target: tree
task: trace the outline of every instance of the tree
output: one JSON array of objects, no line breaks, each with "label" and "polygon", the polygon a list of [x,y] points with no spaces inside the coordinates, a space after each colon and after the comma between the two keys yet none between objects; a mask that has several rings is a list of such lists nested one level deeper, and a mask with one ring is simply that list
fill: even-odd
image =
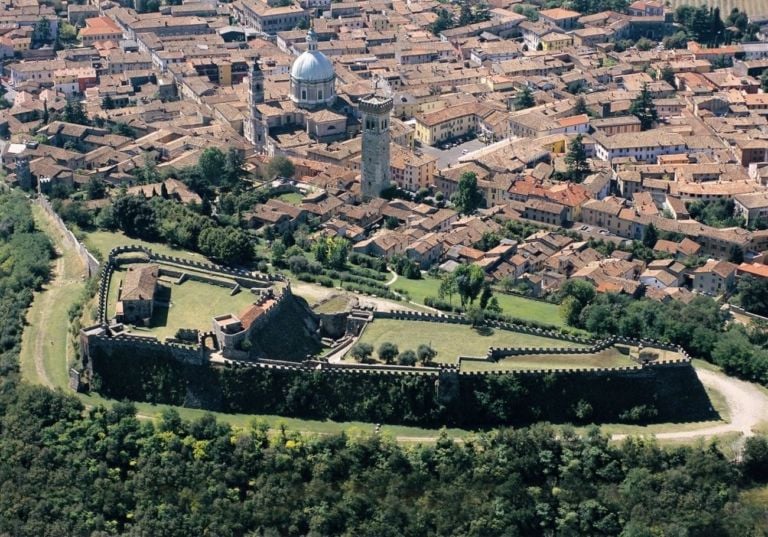
[{"label": "tree", "polygon": [[757,482],[763,483],[768,481],[768,440],[764,437],[748,437],[745,442],[741,465],[745,475],[751,479]]},{"label": "tree", "polygon": [[242,179],[245,174],[245,170],[243,168],[245,161],[239,150],[233,147],[229,147],[225,156],[224,175],[229,186],[234,187]]},{"label": "tree", "polygon": [[456,282],[456,287],[461,300],[462,306],[471,305],[478,297],[482,289],[485,278],[485,273],[480,266],[473,264],[463,264],[456,268],[453,274]]},{"label": "tree", "polygon": [[253,248],[250,237],[243,230],[233,227],[218,227],[210,226],[203,229],[199,236],[198,242],[201,253],[211,258],[222,262],[226,264],[240,264],[250,261],[253,257]]},{"label": "tree", "polygon": [[738,300],[742,308],[752,313],[763,316],[768,316],[768,280],[751,276],[743,276],[739,281],[737,288]]},{"label": "tree", "polygon": [[36,23],[33,30],[32,40],[36,45],[40,45],[47,44],[51,42],[51,32],[50,21],[45,17],[41,17]]},{"label": "tree", "polygon": [[432,362],[437,355],[437,351],[429,345],[425,344],[420,344],[417,349],[416,355],[419,361],[423,364],[427,364]]},{"label": "tree", "polygon": [[650,248],[654,247],[658,239],[658,234],[655,227],[651,222],[645,229],[643,234],[642,243],[645,247]]},{"label": "tree", "polygon": [[435,35],[439,35],[443,31],[453,27],[454,25],[453,15],[445,8],[440,8],[437,13],[437,19],[431,24],[430,28],[431,32]]},{"label": "tree", "polygon": [[631,114],[636,116],[641,121],[641,130],[647,130],[653,127],[654,123],[658,120],[658,114],[646,82],[643,86],[641,92],[631,103],[629,110]]},{"label": "tree", "polygon": [[477,175],[473,172],[466,172],[461,175],[456,192],[453,196],[451,200],[458,212],[462,214],[469,215],[474,213],[483,203],[483,195],[480,191],[477,184]]},{"label": "tree", "polygon": [[362,342],[357,342],[352,348],[350,352],[351,356],[358,362],[363,363],[369,360],[373,352],[373,346],[370,344]]},{"label": "tree", "polygon": [[451,273],[447,273],[442,276],[439,288],[438,289],[438,298],[443,299],[447,296],[450,304],[452,304],[452,296],[458,292],[455,275]]},{"label": "tree", "polygon": [[517,92],[514,102],[514,106],[515,110],[520,110],[532,107],[536,104],[531,90],[528,85],[524,85],[522,89]]},{"label": "tree", "polygon": [[768,69],[767,69],[765,70],[764,70],[760,77],[761,89],[764,93],[768,93]]},{"label": "tree", "polygon": [[416,353],[412,350],[406,350],[400,353],[399,353],[397,357],[397,361],[399,365],[408,366],[415,366],[417,361]]},{"label": "tree", "polygon": [[154,210],[147,199],[141,196],[121,196],[116,199],[112,205],[113,218],[116,225],[128,235],[150,240],[157,238],[157,220]]},{"label": "tree", "polygon": [[491,287],[489,283],[485,282],[483,286],[479,304],[480,308],[486,309],[490,301],[493,296]]},{"label": "tree", "polygon": [[580,95],[577,99],[575,104],[573,113],[577,115],[584,114],[589,114],[589,111],[586,105],[586,102],[583,96]]},{"label": "tree", "polygon": [[379,359],[383,361],[388,364],[392,363],[399,353],[398,346],[390,342],[383,342],[379,347],[377,352]]},{"label": "tree", "polygon": [[89,200],[103,199],[106,195],[106,187],[103,181],[94,177],[92,177],[89,181],[86,187],[86,195]]},{"label": "tree", "polygon": [[638,50],[642,51],[646,51],[650,50],[655,46],[655,42],[645,37],[641,37],[635,44]]},{"label": "tree", "polygon": [[596,293],[594,286],[590,283],[586,281],[578,279],[570,279],[565,281],[560,289],[561,304],[560,309],[561,315],[568,325],[575,326],[579,326],[579,321],[582,310],[590,304],[595,299]]},{"label": "tree", "polygon": [[675,78],[675,74],[670,65],[666,64],[661,70],[660,75],[661,80],[665,81],[673,87],[676,87]]},{"label": "tree", "polygon": [[579,134],[569,143],[568,152],[565,159],[568,168],[568,179],[577,182],[583,181],[584,177],[589,173],[590,169],[587,159],[586,151],[583,142],[583,135]]},{"label": "tree", "polygon": [[732,263],[739,264],[744,263],[744,251],[742,247],[734,243],[729,250],[728,261]]},{"label": "tree", "polygon": [[226,158],[224,153],[217,147],[207,147],[201,154],[198,160],[197,169],[204,181],[211,185],[215,185],[220,184],[226,165]]},{"label": "tree", "polygon": [[105,95],[101,102],[101,105],[104,110],[111,110],[115,108],[115,104],[114,101],[110,95]]},{"label": "tree", "polygon": [[288,178],[292,178],[295,174],[295,168],[293,162],[285,156],[279,155],[275,155],[269,162],[267,168],[267,172],[270,179],[274,179],[279,177]]},{"label": "tree", "polygon": [[81,102],[74,98],[67,99],[62,115],[62,121],[84,125],[89,125],[90,122]]}]

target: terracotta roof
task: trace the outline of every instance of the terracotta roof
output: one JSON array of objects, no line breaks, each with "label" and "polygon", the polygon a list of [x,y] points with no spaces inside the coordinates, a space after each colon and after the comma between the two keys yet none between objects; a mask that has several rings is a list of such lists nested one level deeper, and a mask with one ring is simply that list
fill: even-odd
[{"label": "terracotta roof", "polygon": [[152,300],[153,298],[159,275],[159,265],[144,265],[137,267],[130,267],[123,282],[121,297],[121,301],[128,300]]},{"label": "terracotta roof", "polygon": [[755,276],[761,278],[768,278],[768,265],[757,263],[741,263],[738,268],[738,273],[745,273],[751,276]]}]

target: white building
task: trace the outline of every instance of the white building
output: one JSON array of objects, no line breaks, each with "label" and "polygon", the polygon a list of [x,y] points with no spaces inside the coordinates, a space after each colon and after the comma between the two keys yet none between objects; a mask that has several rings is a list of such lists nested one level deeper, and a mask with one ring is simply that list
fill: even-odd
[{"label": "white building", "polygon": [[649,163],[656,163],[659,156],[664,155],[687,153],[686,143],[682,136],[676,133],[656,130],[628,133],[621,133],[610,136],[599,133],[594,134],[596,158],[610,162],[615,158],[624,157],[633,157],[639,161]]}]

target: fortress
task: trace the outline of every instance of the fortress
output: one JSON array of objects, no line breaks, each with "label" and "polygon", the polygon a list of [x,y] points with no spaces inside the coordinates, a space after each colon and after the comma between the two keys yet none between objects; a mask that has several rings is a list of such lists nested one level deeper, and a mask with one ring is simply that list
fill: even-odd
[{"label": "fortress", "polygon": [[[489,348],[485,356],[458,356],[455,362],[411,366],[355,363],[348,361],[330,360],[326,357],[346,352],[370,324],[378,319],[467,325],[471,322],[462,316],[404,311],[387,312],[356,310],[346,312],[332,337],[323,337],[327,352],[298,361],[257,357],[247,353],[247,343],[264,330],[288,339],[295,336],[274,323],[283,322],[285,313],[298,301],[292,294],[290,282],[283,276],[257,273],[157,254],[141,246],[124,246],[113,249],[102,267],[98,298],[98,324],[81,329],[79,340],[81,364],[70,372],[71,387],[82,390],[96,389],[108,396],[171,403],[226,411],[283,412],[268,405],[258,391],[268,384],[274,393],[286,393],[295,382],[320,382],[333,392],[332,386],[376,385],[385,391],[390,384],[413,383],[438,405],[431,414],[451,411],[459,414],[446,419],[473,420],[460,410],[462,398],[500,383],[506,388],[519,383],[540,406],[557,405],[548,410],[555,419],[587,394],[608,418],[617,420],[621,409],[651,408],[658,403],[669,409],[684,388],[700,404],[703,390],[681,385],[697,382],[686,350],[656,341],[611,338],[599,341],[543,329],[489,320],[488,328],[517,332],[573,343],[573,346],[532,348]],[[240,313],[224,311],[209,318],[211,330],[179,329],[176,335],[162,340],[110,318],[110,287],[125,267],[155,267],[148,271],[181,286],[188,279],[230,289],[230,293],[252,293],[254,300]],[[635,364],[618,367],[587,367],[536,369],[515,369],[495,367],[501,360],[522,356],[545,355],[592,355],[617,345],[676,352],[680,359],[662,360],[650,350],[633,358]],[[298,310],[313,322],[318,340],[322,337],[322,318],[307,309]],[[529,411],[518,406],[511,416],[523,416]],[[392,417],[397,421],[409,422],[407,417]]]}]

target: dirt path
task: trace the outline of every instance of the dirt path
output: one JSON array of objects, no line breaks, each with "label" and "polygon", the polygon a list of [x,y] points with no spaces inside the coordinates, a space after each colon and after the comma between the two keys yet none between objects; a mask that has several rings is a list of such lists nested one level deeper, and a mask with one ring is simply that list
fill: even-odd
[{"label": "dirt path", "polygon": [[[33,331],[30,339],[23,338],[22,355],[25,355],[25,347],[30,349],[36,375],[42,385],[51,388],[56,387],[46,368],[45,357],[58,347],[58,338],[67,337],[66,328],[63,337],[61,331],[53,330],[52,312],[61,307],[62,291],[69,286],[81,283],[84,268],[78,257],[72,254],[70,246],[45,211],[35,211],[36,224],[46,233],[53,243],[56,258],[52,268],[50,280],[44,285],[42,290],[36,293],[32,304],[27,313],[27,324],[36,326],[37,330]],[[65,352],[69,352],[68,346],[65,342]],[[65,355],[65,364],[68,363]],[[50,327],[45,329],[40,327]]]},{"label": "dirt path", "polygon": [[[32,307],[28,311],[28,323],[38,323],[40,327],[49,325],[49,314],[54,300],[55,288],[61,287],[64,276],[64,260],[60,255],[56,260],[51,275],[51,279],[35,297]],[[49,378],[44,363],[45,346],[54,344],[50,334],[40,329],[35,339],[31,343],[33,351],[35,371],[41,383],[46,387],[53,388],[53,384]],[[32,319],[33,315],[38,318]]]},{"label": "dirt path", "polygon": [[[742,433],[745,437],[754,435],[753,430],[768,419],[768,395],[757,386],[751,383],[727,376],[723,373],[697,368],[696,372],[703,385],[719,392],[723,395],[729,408],[730,422],[687,431],[655,433],[656,439],[673,440],[682,440],[700,438],[707,438],[733,432]],[[611,437],[615,440],[619,440],[629,436],[625,434],[618,434]]]}]

